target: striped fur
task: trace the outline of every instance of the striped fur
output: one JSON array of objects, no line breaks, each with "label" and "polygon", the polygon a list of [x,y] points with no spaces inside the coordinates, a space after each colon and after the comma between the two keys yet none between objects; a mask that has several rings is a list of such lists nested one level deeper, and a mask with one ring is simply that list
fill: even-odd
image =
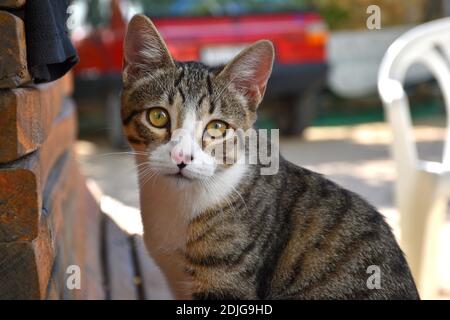
[{"label": "striped fur", "polygon": [[[262,98],[273,59],[273,48],[266,42],[260,42],[246,50],[225,67],[213,69],[196,62],[176,62],[172,60],[161,38],[149,19],[138,15],[131,21],[127,35],[125,49],[124,88],[122,96],[122,116],[125,132],[132,147],[140,153],[136,157],[138,165],[153,174],[150,180],[147,174],[139,175],[141,206],[146,246],[165,274],[176,298],[213,299],[418,299],[418,294],[406,261],[390,229],[379,212],[355,194],[342,188],[320,175],[294,165],[280,158],[279,172],[274,175],[260,175],[259,165],[244,165],[237,160],[229,164],[198,165],[198,175],[191,179],[175,179],[172,174],[179,171],[168,161],[175,129],[185,128],[197,148],[193,157],[201,157],[207,143],[223,143],[202,140],[193,127],[194,120],[205,126],[211,119],[221,119],[244,131],[252,126],[256,118],[256,109]],[[171,118],[167,128],[156,128],[149,125],[145,116],[146,110],[154,106],[166,108]],[[369,276],[367,269],[371,264],[381,268],[381,289],[369,289],[366,283]]]}]

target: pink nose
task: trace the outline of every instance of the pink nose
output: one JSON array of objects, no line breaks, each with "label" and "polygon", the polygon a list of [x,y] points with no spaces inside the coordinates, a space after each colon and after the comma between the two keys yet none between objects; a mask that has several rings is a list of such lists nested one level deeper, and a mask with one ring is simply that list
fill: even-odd
[{"label": "pink nose", "polygon": [[193,159],[192,155],[189,153],[184,153],[181,149],[174,147],[171,152],[171,157],[173,161],[177,164],[183,163],[185,164],[190,163]]}]

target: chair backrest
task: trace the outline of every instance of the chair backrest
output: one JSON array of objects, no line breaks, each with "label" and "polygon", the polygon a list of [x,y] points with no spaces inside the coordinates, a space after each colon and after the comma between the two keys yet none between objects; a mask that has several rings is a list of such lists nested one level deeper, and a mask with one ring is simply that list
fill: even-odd
[{"label": "chair backrest", "polygon": [[394,135],[393,153],[398,166],[417,168],[422,161],[418,161],[417,148],[413,136],[408,98],[404,90],[404,82],[406,73],[411,66],[417,63],[422,64],[428,68],[437,81],[442,92],[447,114],[447,133],[441,167],[450,168],[450,121],[450,18],[445,18],[423,24],[410,30],[398,38],[388,49],[381,63],[378,76],[378,90]]}]

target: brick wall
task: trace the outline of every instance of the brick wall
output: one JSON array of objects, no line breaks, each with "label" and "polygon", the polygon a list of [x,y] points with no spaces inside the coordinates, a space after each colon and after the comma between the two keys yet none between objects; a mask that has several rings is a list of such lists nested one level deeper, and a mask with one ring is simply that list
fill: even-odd
[{"label": "brick wall", "polygon": [[[0,299],[100,299],[104,297],[100,260],[100,211],[96,202],[87,190],[83,176],[79,174],[73,148],[77,132],[76,110],[72,98],[72,79],[70,74],[52,83],[41,85],[33,85],[27,68],[24,24],[20,13],[25,1],[0,0],[0,218]],[[71,290],[66,284],[69,275],[66,271],[71,264],[80,267],[82,288]]]}]

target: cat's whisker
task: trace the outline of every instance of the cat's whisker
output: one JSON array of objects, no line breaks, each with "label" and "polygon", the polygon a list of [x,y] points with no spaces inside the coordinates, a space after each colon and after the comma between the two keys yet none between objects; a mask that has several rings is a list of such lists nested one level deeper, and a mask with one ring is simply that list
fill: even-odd
[{"label": "cat's whisker", "polygon": [[145,186],[147,183],[157,175],[157,171],[156,171],[149,167],[147,166],[151,163],[149,162],[145,162],[140,164],[141,168],[138,170],[138,174],[140,178],[141,187]]},{"label": "cat's whisker", "polygon": [[137,170],[142,167],[145,166],[147,166],[151,163],[148,161],[144,162],[138,164],[133,167]]},{"label": "cat's whisker", "polygon": [[148,167],[143,178],[142,186],[140,187],[144,187],[148,182],[154,178],[157,174],[155,171],[153,171],[149,168]]},{"label": "cat's whisker", "polygon": [[235,210],[235,208],[230,200],[226,196],[225,198],[221,196],[221,190],[218,190],[218,186],[213,183],[213,182],[208,180],[204,180],[207,190],[215,197],[218,203],[219,203],[224,200],[228,207],[229,207],[233,210]]},{"label": "cat's whisker", "polygon": [[145,185],[156,177],[156,173],[155,172],[151,172],[148,176],[148,177],[144,183],[143,184],[144,187]]},{"label": "cat's whisker", "polygon": [[132,156],[141,155],[148,156],[150,155],[146,152],[127,151],[123,152],[116,152],[101,154],[89,156],[89,158],[96,159],[94,158],[99,158],[112,156],[117,155],[115,156],[128,155]]},{"label": "cat's whisker", "polygon": [[149,161],[145,161],[145,162],[140,163],[134,166],[134,169],[136,169],[136,171],[139,171],[140,168],[141,170],[141,168],[149,165],[150,163]]},{"label": "cat's whisker", "polygon": [[154,188],[155,186],[155,182],[156,184],[157,179],[159,176],[158,172],[156,171],[155,170],[155,175],[154,179],[151,180],[153,180],[152,183],[151,187]]},{"label": "cat's whisker", "polygon": [[247,213],[249,212],[248,209],[248,208],[244,199],[242,196],[234,186],[228,183],[218,175],[217,175],[214,177],[220,181],[218,182],[220,182],[224,185],[231,188],[234,193],[239,197],[243,204]]},{"label": "cat's whisker", "polygon": [[[211,182],[205,179],[206,180],[200,180],[200,183],[206,192],[214,198],[214,200],[220,201],[220,198],[216,195],[216,191],[217,191],[213,186]],[[196,212],[199,211],[204,208],[196,208]]]},{"label": "cat's whisker", "polygon": [[147,173],[148,173],[149,169],[150,168],[145,167],[144,168],[140,168],[137,172],[138,176],[140,179],[144,178]]},{"label": "cat's whisker", "polygon": [[145,162],[143,163],[142,163],[135,165],[130,168],[126,169],[127,170],[123,173],[126,174],[131,174],[132,172],[136,172],[139,177],[139,173],[142,168],[143,167],[149,164],[149,162]]},{"label": "cat's whisker", "polygon": [[145,179],[146,174],[151,170],[148,166],[149,164],[149,162],[143,162],[145,163],[138,164],[136,167],[136,171],[138,176],[140,180],[141,182],[144,177]]}]

